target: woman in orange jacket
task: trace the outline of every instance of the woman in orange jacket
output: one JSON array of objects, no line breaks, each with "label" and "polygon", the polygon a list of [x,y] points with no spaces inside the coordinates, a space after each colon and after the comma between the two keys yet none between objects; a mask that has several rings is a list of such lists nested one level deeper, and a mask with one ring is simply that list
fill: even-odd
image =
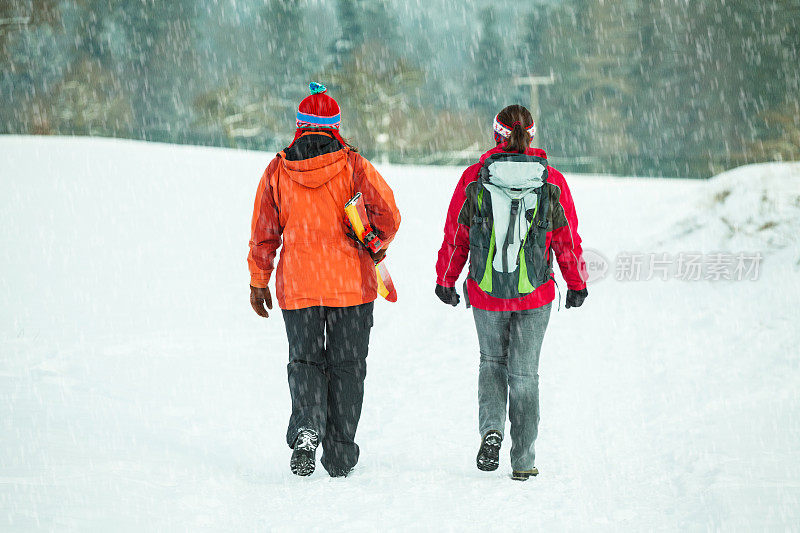
[{"label": "woman in orange jacket", "polygon": [[323,446],[322,465],[332,477],[346,476],[356,464],[360,451],[354,440],[362,406],[368,347],[374,301],[377,296],[377,282],[373,258],[368,250],[349,238],[343,222],[345,203],[360,191],[372,225],[385,245],[391,241],[399,227],[400,217],[392,191],[374,167],[339,135],[340,111],[337,102],[327,94],[324,86],[311,83],[311,94],[300,103],[297,115],[297,130],[293,142],[272,160],[260,180],[254,206],[248,263],[250,272],[251,306],[262,317],[270,316],[264,306],[272,309],[272,298],[268,286],[277,249],[283,244],[275,278],[278,304],[282,310],[289,344],[288,380],[292,402],[292,411],[287,432],[287,443],[293,450],[290,466],[293,473],[305,476],[314,472],[316,448],[320,442]]}]

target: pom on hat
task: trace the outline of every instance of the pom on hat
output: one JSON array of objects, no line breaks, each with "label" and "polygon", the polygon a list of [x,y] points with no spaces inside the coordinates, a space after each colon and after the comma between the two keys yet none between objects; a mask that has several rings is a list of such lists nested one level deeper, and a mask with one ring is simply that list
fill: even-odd
[{"label": "pom on hat", "polygon": [[323,85],[315,82],[311,82],[309,85],[310,94],[316,94],[325,93],[328,89]]}]

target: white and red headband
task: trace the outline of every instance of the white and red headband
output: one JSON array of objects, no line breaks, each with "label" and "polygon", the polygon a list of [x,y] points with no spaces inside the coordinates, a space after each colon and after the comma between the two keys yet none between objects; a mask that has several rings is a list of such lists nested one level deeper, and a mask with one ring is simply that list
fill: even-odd
[{"label": "white and red headband", "polygon": [[[516,124],[521,124],[520,122],[516,122],[510,126],[503,123],[499,120],[498,115],[494,119],[493,128],[496,142],[501,142],[502,139],[507,139],[511,135],[513,128]],[[535,126],[535,122],[532,122],[531,126],[525,129],[533,139],[536,130]]]}]

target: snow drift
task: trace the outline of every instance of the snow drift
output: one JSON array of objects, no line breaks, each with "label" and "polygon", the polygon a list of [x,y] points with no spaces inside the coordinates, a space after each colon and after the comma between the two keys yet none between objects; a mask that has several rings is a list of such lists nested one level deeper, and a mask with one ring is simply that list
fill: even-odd
[{"label": "snow drift", "polygon": [[800,240],[800,163],[770,163],[740,167],[716,176],[694,202],[690,204],[693,208],[677,226],[675,241],[684,244],[691,242],[702,248],[722,247],[727,249],[758,250],[769,253],[792,248],[796,251]]}]

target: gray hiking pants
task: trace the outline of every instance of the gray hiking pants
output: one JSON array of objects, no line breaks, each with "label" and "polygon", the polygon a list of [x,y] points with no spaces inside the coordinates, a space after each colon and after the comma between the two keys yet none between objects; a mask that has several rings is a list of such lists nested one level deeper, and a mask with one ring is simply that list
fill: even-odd
[{"label": "gray hiking pants", "polygon": [[472,308],[479,341],[480,357],[478,397],[479,403],[479,431],[482,436],[492,429],[504,434],[507,404],[511,426],[510,431],[512,444],[511,453],[512,470],[523,471],[533,469],[535,456],[534,445],[538,432],[539,414],[539,395],[538,370],[540,351],[550,314],[552,303],[539,308],[520,311],[488,311]]}]

